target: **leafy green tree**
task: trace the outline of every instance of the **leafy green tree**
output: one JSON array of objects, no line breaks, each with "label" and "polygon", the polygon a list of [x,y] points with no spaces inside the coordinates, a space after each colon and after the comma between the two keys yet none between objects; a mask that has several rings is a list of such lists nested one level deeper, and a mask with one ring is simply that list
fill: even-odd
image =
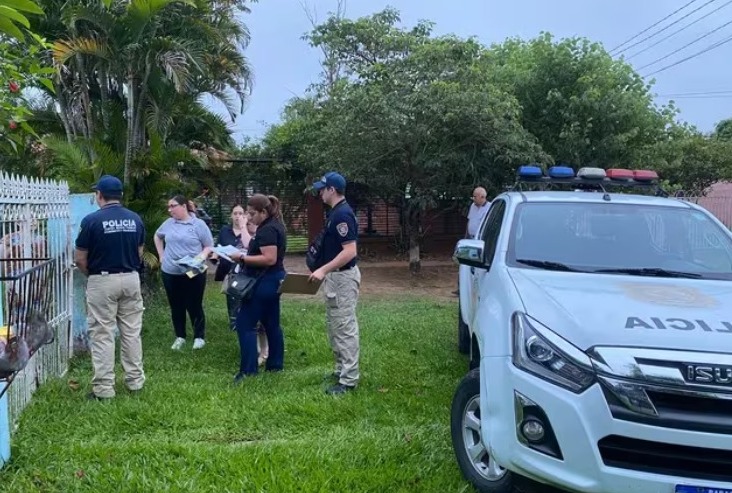
[{"label": "leafy green tree", "polygon": [[713,136],[717,139],[729,142],[732,142],[732,118],[720,121],[716,126]]},{"label": "leafy green tree", "polygon": [[632,166],[638,160],[641,149],[663,139],[665,127],[672,123],[676,110],[672,105],[659,108],[654,104],[650,85],[625,62],[611,57],[600,44],[581,38],[574,38],[555,41],[549,33],[528,41],[511,39],[492,47],[486,61],[501,86],[515,96],[521,105],[521,124],[538,139],[543,149],[557,162],[569,163],[576,166]]},{"label": "leafy green tree", "polygon": [[204,128],[204,135],[196,135],[193,140],[232,146],[229,128],[201,105],[201,96],[210,95],[223,101],[233,117],[242,107],[250,89],[251,73],[242,51],[249,39],[247,30],[236,18],[237,13],[247,9],[244,1],[210,2],[203,0],[105,0],[101,2],[43,0],[49,15],[40,26],[54,41],[54,61],[60,66],[56,82],[60,117],[63,121],[68,141],[79,139],[99,139],[115,148],[119,129],[112,116],[122,111],[125,121],[124,164],[123,181],[130,187],[130,177],[135,173],[131,166],[138,154],[146,152],[151,131],[156,132],[167,146],[168,139],[184,138],[197,128]]},{"label": "leafy green tree", "polygon": [[709,186],[718,181],[732,179],[732,143],[722,140],[707,137],[692,126],[687,124],[678,124],[669,127],[663,138],[658,140],[655,144],[643,150],[640,163],[644,163],[650,168],[657,170],[662,178],[667,181],[671,189],[675,191],[682,191],[688,196],[700,196],[705,194]]},{"label": "leafy green tree", "polygon": [[32,0],[0,0],[0,32],[4,33],[12,39],[23,42],[26,38],[22,28],[30,29],[30,22],[27,16],[29,14],[43,15],[43,10]]},{"label": "leafy green tree", "polygon": [[49,67],[43,67],[39,62],[40,54],[46,47],[45,41],[31,33],[26,44],[15,41],[8,41],[0,39],[0,147],[8,150],[1,153],[5,156],[15,155],[24,144],[28,135],[36,135],[33,129],[27,121],[32,117],[31,102],[28,98],[28,90],[50,84],[48,77],[54,70]]},{"label": "leafy green tree", "polygon": [[497,192],[501,184],[507,181],[518,164],[548,158],[520,123],[520,109],[516,100],[487,79],[482,64],[483,48],[473,40],[462,40],[452,36],[432,38],[430,23],[420,23],[412,29],[401,29],[395,25],[400,20],[396,11],[388,10],[355,21],[333,17],[312,32],[309,38],[314,46],[327,45],[327,50],[343,70],[344,77],[334,84],[327,80],[327,92],[318,86],[311,97],[293,101],[286,114],[285,126],[271,131],[268,140],[283,143],[282,134],[289,134],[301,160],[319,172],[333,167],[368,187],[373,196],[400,203],[404,212],[403,222],[408,240],[412,272],[420,269],[420,242],[424,233],[421,220],[424,212],[445,201],[453,201],[476,183],[483,183]]},{"label": "leafy green tree", "polygon": [[51,86],[47,76],[54,71],[39,64],[40,53],[48,47],[44,40],[30,30],[30,22],[28,16],[42,15],[43,11],[38,4],[31,0],[0,0],[0,165],[4,170],[9,171],[8,162],[18,155],[19,149],[23,147],[29,135],[35,135],[28,121],[32,114],[27,96],[28,89],[44,85]]}]

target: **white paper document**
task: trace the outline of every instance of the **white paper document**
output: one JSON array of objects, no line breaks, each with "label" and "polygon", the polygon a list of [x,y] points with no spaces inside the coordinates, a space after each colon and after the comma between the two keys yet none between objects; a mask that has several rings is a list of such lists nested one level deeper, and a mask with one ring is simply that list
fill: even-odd
[{"label": "white paper document", "polygon": [[240,250],[234,246],[230,245],[223,246],[219,244],[212,249],[214,253],[215,253],[220,257],[230,262],[236,262],[229,256],[233,253],[242,253],[246,254],[246,250]]}]

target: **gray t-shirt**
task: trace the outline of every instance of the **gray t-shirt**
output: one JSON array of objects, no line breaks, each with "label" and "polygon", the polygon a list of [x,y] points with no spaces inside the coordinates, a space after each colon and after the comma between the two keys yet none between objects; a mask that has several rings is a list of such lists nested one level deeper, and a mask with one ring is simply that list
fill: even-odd
[{"label": "gray t-shirt", "polygon": [[181,221],[171,218],[162,223],[155,234],[164,241],[165,245],[161,268],[164,273],[176,275],[185,274],[189,267],[179,265],[175,262],[186,256],[196,256],[206,247],[213,247],[212,233],[204,221],[193,216],[189,216],[189,218]]}]

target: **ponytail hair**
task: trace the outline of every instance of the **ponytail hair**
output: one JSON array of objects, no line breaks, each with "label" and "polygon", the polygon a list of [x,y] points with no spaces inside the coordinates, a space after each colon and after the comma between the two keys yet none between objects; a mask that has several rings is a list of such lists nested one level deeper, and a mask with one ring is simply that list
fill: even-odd
[{"label": "ponytail hair", "polygon": [[269,195],[268,197],[270,204],[268,209],[268,213],[274,218],[282,222],[283,218],[282,217],[280,206],[280,200],[274,195]]},{"label": "ponytail hair", "polygon": [[258,212],[266,212],[269,216],[282,222],[282,218],[280,208],[280,201],[275,195],[254,194],[248,199],[247,205]]}]

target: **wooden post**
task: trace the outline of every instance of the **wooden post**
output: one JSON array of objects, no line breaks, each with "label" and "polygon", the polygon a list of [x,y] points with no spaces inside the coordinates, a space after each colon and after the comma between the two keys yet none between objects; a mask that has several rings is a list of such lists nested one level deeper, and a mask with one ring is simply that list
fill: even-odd
[{"label": "wooden post", "polygon": [[308,244],[310,244],[320,232],[324,226],[325,223],[324,218],[324,205],[320,197],[312,194],[308,194],[307,199],[307,210],[308,232]]}]

